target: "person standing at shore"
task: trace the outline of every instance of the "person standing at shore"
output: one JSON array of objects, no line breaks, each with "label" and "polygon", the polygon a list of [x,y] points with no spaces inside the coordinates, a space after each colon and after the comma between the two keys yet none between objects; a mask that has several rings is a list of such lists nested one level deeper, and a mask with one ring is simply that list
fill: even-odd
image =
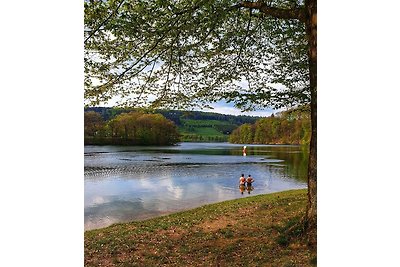
[{"label": "person standing at shore", "polygon": [[244,175],[243,173],[239,179],[239,184],[240,186],[244,186],[246,182],[246,177],[245,179]]},{"label": "person standing at shore", "polygon": [[254,180],[249,173],[247,180],[246,179],[247,185],[248,186],[250,186],[251,188],[253,181],[254,183]]},{"label": "person standing at shore", "polygon": [[254,180],[249,173],[247,180],[246,178],[247,186],[246,188],[248,193],[249,195],[250,193],[253,189],[252,184],[254,181]]}]

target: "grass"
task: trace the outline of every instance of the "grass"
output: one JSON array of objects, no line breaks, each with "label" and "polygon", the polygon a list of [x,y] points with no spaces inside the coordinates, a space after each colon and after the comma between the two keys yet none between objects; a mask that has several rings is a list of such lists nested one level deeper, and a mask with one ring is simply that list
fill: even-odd
[{"label": "grass", "polygon": [[193,128],[193,130],[192,131],[186,130],[188,129],[182,127],[181,129],[180,127],[180,133],[183,134],[189,134],[207,136],[224,136],[222,133],[213,128],[209,127],[199,127]]},{"label": "grass", "polygon": [[193,141],[200,142],[226,142],[228,138],[228,134],[232,132],[232,131],[239,126],[226,121],[212,120],[201,120],[181,119],[182,124],[179,128],[179,132],[182,136],[180,141],[193,142]]},{"label": "grass", "polygon": [[249,197],[203,206],[195,209],[139,222],[116,224],[109,227],[85,232],[85,266],[315,266],[317,259],[315,250],[309,247],[303,233],[301,218],[305,211],[307,197],[306,190],[294,190],[279,193]]}]

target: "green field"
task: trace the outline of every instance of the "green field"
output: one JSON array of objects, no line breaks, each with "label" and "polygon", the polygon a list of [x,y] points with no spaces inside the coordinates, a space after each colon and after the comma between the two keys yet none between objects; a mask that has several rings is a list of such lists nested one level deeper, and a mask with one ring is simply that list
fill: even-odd
[{"label": "green field", "polygon": [[228,136],[234,129],[238,127],[238,126],[227,121],[209,120],[202,120],[182,119],[182,124],[179,128],[179,131],[182,136],[182,141],[227,141]]}]

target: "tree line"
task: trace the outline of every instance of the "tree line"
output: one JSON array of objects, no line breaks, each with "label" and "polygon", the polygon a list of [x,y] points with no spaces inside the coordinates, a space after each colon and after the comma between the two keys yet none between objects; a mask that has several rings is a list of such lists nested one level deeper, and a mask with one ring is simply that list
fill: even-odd
[{"label": "tree line", "polygon": [[270,117],[259,119],[253,124],[245,123],[233,131],[228,140],[232,143],[253,144],[309,144],[311,135],[311,124],[309,112],[299,109],[294,109],[276,114],[276,117],[273,113]]},{"label": "tree line", "polygon": [[178,143],[180,138],[177,126],[171,121],[167,119],[161,114],[148,114],[140,112],[136,112],[122,113],[107,121],[105,121],[100,113],[93,111],[88,111],[84,113],[84,127],[85,145],[172,145]]},{"label": "tree line", "polygon": [[[166,118],[174,122],[178,126],[182,125],[184,120],[190,119],[191,120],[216,120],[226,122],[228,122],[232,124],[239,125],[246,123],[253,123],[261,117],[242,115],[231,115],[215,113],[211,112],[195,111],[171,110],[154,110],[155,113],[161,114]],[[142,110],[131,108],[105,107],[86,107],[84,112],[94,111],[101,114],[102,118],[107,121],[122,113],[134,111],[140,112]]]},{"label": "tree line", "polygon": [[228,137],[224,135],[219,136],[215,135],[210,136],[197,134],[188,134],[184,133],[182,134],[181,135],[181,141],[184,142],[226,142],[228,141]]}]

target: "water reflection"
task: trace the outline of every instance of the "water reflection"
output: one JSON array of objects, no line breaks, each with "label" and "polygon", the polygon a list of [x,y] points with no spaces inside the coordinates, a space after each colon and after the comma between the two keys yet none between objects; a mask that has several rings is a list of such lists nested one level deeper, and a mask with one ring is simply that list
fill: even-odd
[{"label": "water reflection", "polygon": [[251,186],[247,185],[246,188],[246,189],[249,195],[250,193],[250,192],[254,190],[254,187],[250,185]]},{"label": "water reflection", "polygon": [[[85,146],[85,229],[104,227],[113,223],[144,219],[215,202],[241,197],[251,194],[261,194],[306,187],[307,159],[306,150],[298,146],[253,146],[247,145],[247,156],[243,157],[242,150],[244,145],[236,145],[216,143],[184,143],[179,146],[157,148],[149,147]],[[252,186],[237,190],[238,184],[238,176],[242,173],[250,174],[256,180]]]},{"label": "water reflection", "polygon": [[244,192],[246,187],[245,185],[239,185],[239,189],[241,194],[243,195]]}]

